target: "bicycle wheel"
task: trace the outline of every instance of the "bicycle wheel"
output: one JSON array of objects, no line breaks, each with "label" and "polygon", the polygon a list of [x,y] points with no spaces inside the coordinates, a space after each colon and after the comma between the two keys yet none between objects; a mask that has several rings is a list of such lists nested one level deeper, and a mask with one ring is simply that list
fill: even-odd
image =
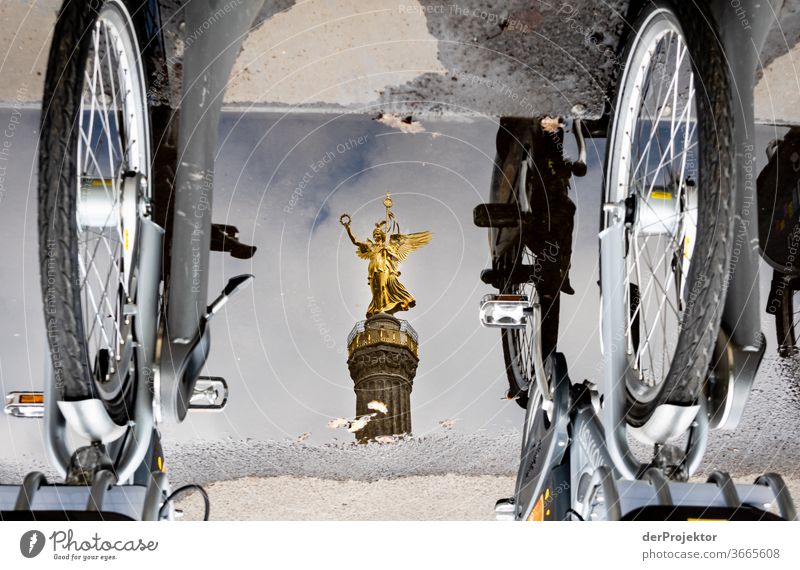
[{"label": "bicycle wheel", "polygon": [[638,17],[623,55],[624,68],[618,86],[607,146],[605,169],[605,212],[601,217],[601,228],[622,228],[625,246],[624,259],[600,259],[604,267],[601,291],[622,290],[625,302],[611,310],[622,313],[625,324],[624,339],[603,338],[607,358],[622,358],[628,397],[627,422],[636,427],[644,424],[658,405],[666,403],[687,405],[695,402],[708,371],[724,304],[724,283],[728,268],[732,240],[733,170],[731,95],[723,57],[709,16],[692,3],[651,2]]},{"label": "bicycle wheel", "polygon": [[150,197],[150,133],[145,78],[136,34],[129,11],[121,0],[109,0],[102,2],[65,2],[57,22],[45,80],[39,160],[39,240],[41,276],[49,343],[59,397],[67,401],[101,397],[114,421],[122,425],[128,420],[135,382],[132,318],[138,255],[137,233],[139,216],[146,215]]},{"label": "bicycle wheel", "polygon": [[[533,326],[533,319],[528,319],[527,327],[520,329],[501,329],[501,336],[504,359],[509,385],[508,398],[513,399],[523,408],[527,409],[529,388],[535,376],[533,362],[535,332]],[[511,264],[510,275],[514,270],[520,271],[526,268],[535,266],[535,259],[528,248],[520,244],[508,251],[506,261]],[[500,294],[523,295],[529,300],[533,298],[534,292],[534,281],[531,279],[523,283],[508,282]]]}]

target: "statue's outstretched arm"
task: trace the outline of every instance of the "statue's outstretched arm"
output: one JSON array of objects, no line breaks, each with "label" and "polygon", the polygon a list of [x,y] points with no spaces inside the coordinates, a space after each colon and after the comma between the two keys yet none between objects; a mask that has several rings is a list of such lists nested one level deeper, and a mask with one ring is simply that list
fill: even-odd
[{"label": "statue's outstretched arm", "polygon": [[349,223],[345,224],[344,225],[344,226],[349,237],[351,241],[354,245],[358,245],[358,241],[352,231]]},{"label": "statue's outstretched arm", "polygon": [[365,243],[361,242],[357,239],[352,231],[349,223],[344,225],[344,226],[349,237],[352,243],[358,247],[361,248],[367,247]]},{"label": "statue's outstretched arm", "polygon": [[360,257],[367,259],[369,258],[370,244],[359,241],[351,230],[349,217],[345,214],[340,219],[340,221],[345,228],[348,236],[352,243],[358,248],[357,252]]}]

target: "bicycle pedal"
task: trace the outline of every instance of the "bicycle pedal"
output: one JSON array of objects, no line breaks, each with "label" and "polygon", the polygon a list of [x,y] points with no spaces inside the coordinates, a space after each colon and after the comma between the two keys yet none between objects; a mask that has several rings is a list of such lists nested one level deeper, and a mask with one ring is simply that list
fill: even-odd
[{"label": "bicycle pedal", "polygon": [[224,409],[228,399],[228,385],[224,378],[220,377],[204,377],[200,376],[196,383],[188,407],[188,411],[211,411],[218,412]]},{"label": "bicycle pedal", "polygon": [[231,297],[245,289],[253,280],[254,276],[250,274],[243,274],[230,279],[220,295],[208,306],[205,318],[209,320],[228,302]]},{"label": "bicycle pedal", "polygon": [[495,505],[495,519],[498,521],[515,521],[515,507],[516,507],[514,498],[506,498],[504,499],[499,499]]},{"label": "bicycle pedal", "polygon": [[504,328],[517,329],[527,327],[529,317],[531,313],[531,301],[524,295],[499,295],[489,294],[482,298],[479,315],[482,326],[492,328]]},{"label": "bicycle pedal", "polygon": [[473,221],[476,226],[486,228],[511,228],[520,226],[530,221],[532,216],[530,212],[521,211],[519,204],[491,203],[484,203],[475,207],[473,211]]},{"label": "bicycle pedal", "polygon": [[217,252],[230,253],[232,257],[245,260],[253,257],[257,251],[257,247],[241,243],[238,238],[239,230],[234,226],[219,224],[212,224],[210,240],[210,251]]},{"label": "bicycle pedal", "polygon": [[5,413],[13,417],[28,418],[44,418],[44,396],[43,392],[35,391],[15,391],[7,394],[6,396],[4,409]]}]

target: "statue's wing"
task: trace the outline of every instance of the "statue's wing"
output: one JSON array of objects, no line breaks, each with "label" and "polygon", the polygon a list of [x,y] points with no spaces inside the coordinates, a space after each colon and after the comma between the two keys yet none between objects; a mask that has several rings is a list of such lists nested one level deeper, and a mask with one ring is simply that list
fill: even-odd
[{"label": "statue's wing", "polygon": [[369,260],[371,256],[372,244],[371,240],[367,240],[367,242],[359,242],[356,250],[356,254],[362,259]]},{"label": "statue's wing", "polygon": [[390,238],[399,262],[401,262],[406,259],[409,254],[431,241],[433,233],[427,231],[408,234],[393,234]]}]

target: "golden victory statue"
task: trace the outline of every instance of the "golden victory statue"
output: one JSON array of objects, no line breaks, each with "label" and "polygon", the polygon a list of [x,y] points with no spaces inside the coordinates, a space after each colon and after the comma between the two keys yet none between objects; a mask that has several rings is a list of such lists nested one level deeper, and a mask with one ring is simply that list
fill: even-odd
[{"label": "golden victory statue", "polygon": [[369,261],[368,272],[368,281],[372,294],[372,299],[366,314],[368,318],[377,313],[385,313],[392,314],[399,311],[404,311],[415,306],[415,300],[398,279],[400,275],[397,266],[413,252],[429,242],[433,234],[428,231],[406,234],[402,234],[394,215],[390,210],[393,204],[390,194],[387,193],[383,203],[386,209],[386,219],[375,224],[371,240],[359,241],[351,230],[351,217],[344,213],[340,218],[340,222],[345,228],[351,241],[357,248],[356,252],[359,257]]}]

